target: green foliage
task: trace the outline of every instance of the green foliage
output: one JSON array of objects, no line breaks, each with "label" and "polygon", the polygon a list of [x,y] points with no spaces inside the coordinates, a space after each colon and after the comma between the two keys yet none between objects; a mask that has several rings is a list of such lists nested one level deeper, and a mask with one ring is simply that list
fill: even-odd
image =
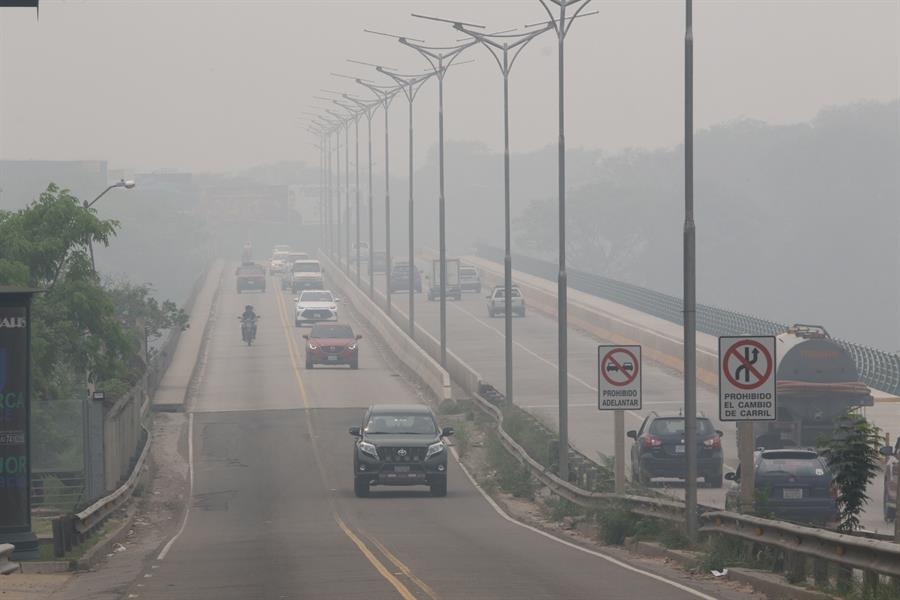
[{"label": "green foliage", "polygon": [[471,444],[471,427],[465,422],[460,421],[455,424],[454,446],[460,458],[464,458],[468,452]]},{"label": "green foliage", "polygon": [[612,504],[607,508],[600,510],[597,514],[597,520],[600,527],[600,537],[604,543],[612,545],[620,545],[624,543],[626,537],[630,537],[634,532],[639,519],[626,507],[619,504]]},{"label": "green foliage", "polygon": [[559,521],[567,517],[576,517],[585,515],[585,510],[576,504],[565,498],[553,496],[547,499],[546,505],[549,508],[551,520]]},{"label": "green foliage", "polygon": [[534,498],[535,484],[526,466],[520,463],[508,453],[495,432],[489,435],[486,448],[488,462],[494,470],[496,481],[500,488],[514,496],[529,499]]},{"label": "green foliage", "polygon": [[848,410],[845,414],[835,419],[835,427],[832,437],[818,441],[832,473],[838,492],[837,500],[840,513],[840,522],[838,529],[845,532],[854,531],[859,528],[859,517],[869,499],[866,493],[867,488],[877,475],[880,468],[880,457],[878,450],[882,444],[883,437],[879,428],[869,422],[861,414]]},{"label": "green foliage", "polygon": [[105,287],[115,308],[119,322],[125,325],[127,329],[140,337],[135,341],[141,344],[160,338],[166,330],[175,329],[184,330],[190,317],[172,301],[166,300],[161,303],[152,296],[153,288],[148,284],[136,284],[123,280],[113,280],[106,283]]}]

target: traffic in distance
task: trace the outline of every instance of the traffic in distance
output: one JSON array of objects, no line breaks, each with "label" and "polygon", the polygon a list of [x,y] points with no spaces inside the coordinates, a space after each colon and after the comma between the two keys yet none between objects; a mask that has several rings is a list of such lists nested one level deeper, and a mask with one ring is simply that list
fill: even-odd
[{"label": "traffic in distance", "polygon": [[[796,325],[777,337],[778,351],[770,370],[779,382],[777,419],[752,421],[754,494],[752,508],[756,514],[767,514],[780,519],[820,526],[835,526],[838,518],[837,486],[817,444],[832,433],[834,420],[849,409],[872,406],[872,397],[858,379],[855,365],[842,347],[820,326]],[[339,318],[339,298],[325,286],[325,271],[318,260],[284,246],[277,246],[267,264],[268,273],[288,281],[281,289],[299,292],[293,297],[296,327],[312,326],[304,336],[306,369],[322,365],[359,367],[359,335]],[[627,451],[632,483],[640,486],[665,489],[686,478],[685,419],[680,412],[649,411],[638,429],[626,431],[632,443]],[[367,494],[370,485],[432,485],[427,462],[407,447],[399,466],[384,462],[385,457],[398,457],[395,453],[364,452],[379,443],[379,438],[366,436],[367,419],[360,428],[354,470],[354,489],[359,497]],[[697,418],[697,476],[706,488],[722,488],[721,503],[727,509],[741,509],[741,465],[726,469],[724,447],[730,442],[709,416],[702,415]],[[413,293],[421,293],[424,279],[429,301],[437,299],[441,290],[431,282],[438,274],[438,261],[431,261],[432,272],[424,277],[418,265],[402,258],[395,260],[387,277],[392,293],[408,292],[412,281]],[[448,259],[447,299],[461,299],[463,292],[481,293],[482,281],[479,270],[456,259]],[[886,461],[881,495],[885,522],[895,519],[897,465],[900,441],[896,448],[886,446],[879,449]],[[640,367],[639,357],[609,361],[599,366],[609,379],[634,380]],[[504,286],[496,285],[486,294],[488,318],[504,315],[505,309]],[[514,284],[510,303],[514,317],[527,315],[524,290]],[[734,399],[734,410],[753,411],[753,402]],[[747,351],[749,365],[765,363],[753,347]],[[737,377],[749,376],[748,365],[737,361],[735,371]],[[251,262],[239,268],[253,272],[266,269]],[[371,469],[362,476],[358,469]],[[384,465],[392,474],[384,475]]]}]

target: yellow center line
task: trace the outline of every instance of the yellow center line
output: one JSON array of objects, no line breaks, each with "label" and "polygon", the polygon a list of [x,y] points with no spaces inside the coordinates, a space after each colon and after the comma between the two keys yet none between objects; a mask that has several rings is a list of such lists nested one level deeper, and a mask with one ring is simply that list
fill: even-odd
[{"label": "yellow center line", "polygon": [[363,535],[367,539],[405,575],[409,579],[415,583],[427,596],[433,600],[438,600],[438,596],[434,590],[414,574],[410,568],[391,552],[378,540],[371,535],[361,529],[360,531]]},{"label": "yellow center line", "polygon": [[[299,369],[299,354],[289,321],[287,317],[287,309],[282,294],[276,291],[279,314],[286,337],[291,364],[302,400],[307,411],[306,423],[316,464],[323,482],[326,482],[325,471],[318,450],[313,431],[311,405]],[[332,515],[338,525],[341,529],[379,573],[393,586],[404,600],[417,600],[415,595],[385,566],[365,544],[345,523],[332,505]],[[372,543],[412,581],[434,600],[438,599],[429,586],[412,574],[411,570],[392,554],[379,542],[371,536],[366,536]]]}]

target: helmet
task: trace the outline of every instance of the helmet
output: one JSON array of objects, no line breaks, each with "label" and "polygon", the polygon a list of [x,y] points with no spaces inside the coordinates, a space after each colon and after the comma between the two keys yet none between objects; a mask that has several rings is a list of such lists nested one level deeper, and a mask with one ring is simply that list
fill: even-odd
[{"label": "helmet", "polygon": [[245,305],[245,310],[246,312],[250,312],[253,311],[253,306],[251,305]]}]

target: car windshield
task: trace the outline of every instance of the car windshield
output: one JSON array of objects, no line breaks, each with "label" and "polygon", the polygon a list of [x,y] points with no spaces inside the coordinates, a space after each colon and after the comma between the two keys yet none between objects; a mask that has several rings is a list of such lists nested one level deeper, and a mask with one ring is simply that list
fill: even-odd
[{"label": "car windshield", "polygon": [[818,458],[809,459],[797,458],[783,458],[771,459],[763,458],[759,463],[757,470],[758,474],[766,474],[783,473],[795,476],[803,476],[807,477],[816,476],[824,476],[826,473],[826,467],[822,460]]},{"label": "car windshield", "polygon": [[431,416],[424,414],[411,415],[407,414],[373,414],[370,418],[365,430],[368,435],[391,434],[436,434],[436,426]]},{"label": "car windshield", "polygon": [[320,266],[318,263],[308,262],[298,262],[293,264],[293,272],[320,272]]},{"label": "car windshield", "polygon": [[330,291],[306,291],[301,294],[298,302],[333,302],[333,297]]},{"label": "car windshield", "polygon": [[[496,290],[495,291],[495,298],[505,298],[505,290],[501,288]],[[520,291],[516,288],[511,288],[511,298],[516,298],[520,297]]]},{"label": "car windshield", "polygon": [[[684,419],[680,417],[674,418],[657,418],[650,424],[649,433],[655,435],[684,435],[685,423]],[[697,418],[697,432],[699,436],[708,436],[714,434],[714,429],[709,419]]]},{"label": "car windshield", "polygon": [[317,324],[312,329],[310,333],[310,338],[331,339],[351,339],[355,337],[352,329],[349,325],[333,324]]}]

